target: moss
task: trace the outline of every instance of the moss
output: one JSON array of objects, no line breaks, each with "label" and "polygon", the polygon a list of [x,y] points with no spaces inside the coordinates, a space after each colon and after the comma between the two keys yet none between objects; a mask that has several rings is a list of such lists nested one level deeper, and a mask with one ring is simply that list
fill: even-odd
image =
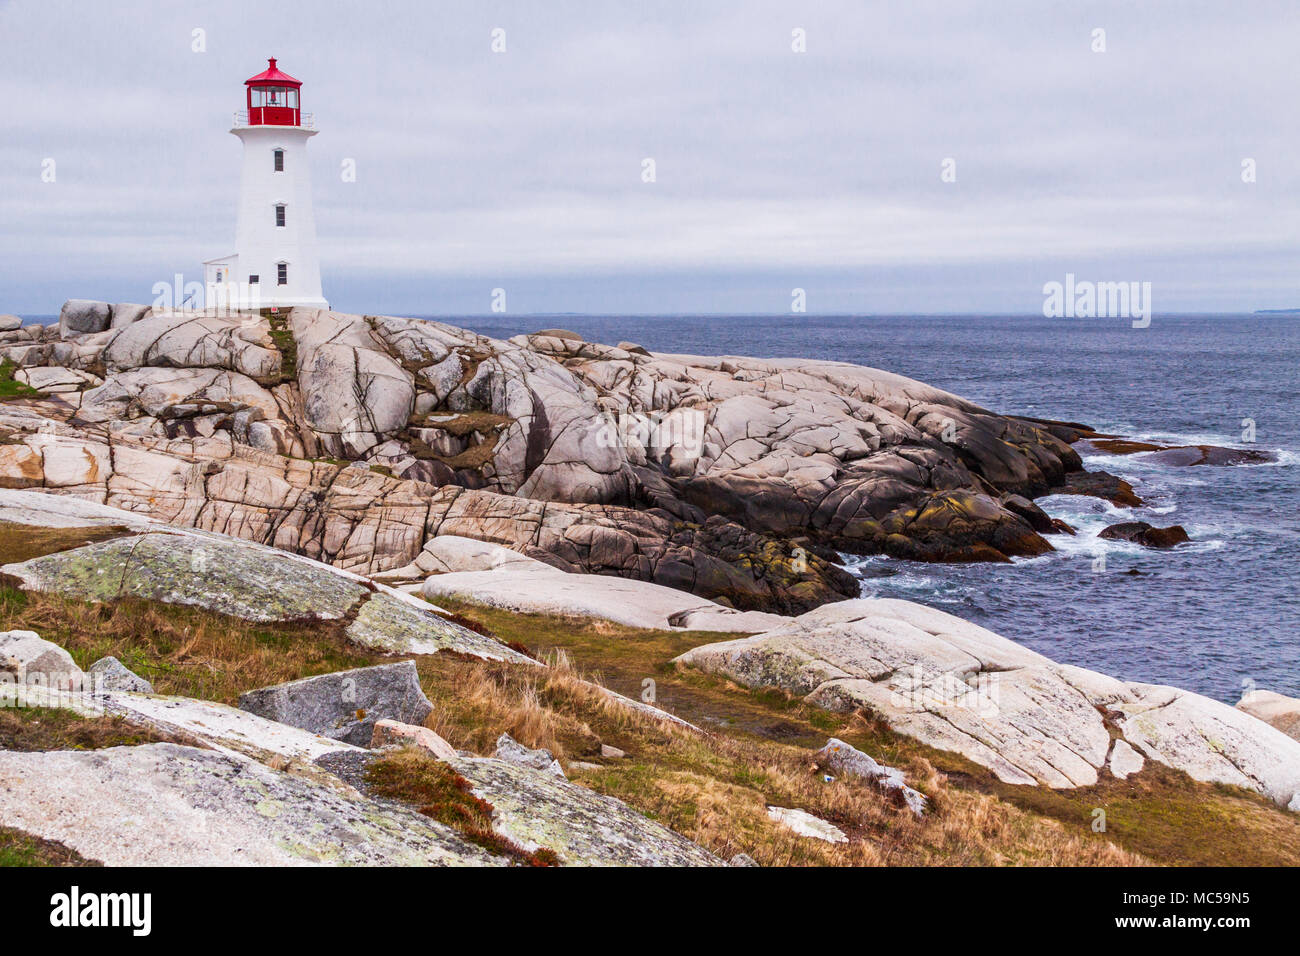
[{"label": "moss", "polygon": [[291,330],[288,326],[286,313],[266,314],[270,329],[269,333],[273,343],[281,355],[280,379],[282,383],[296,381],[297,373],[297,348],[296,341]]},{"label": "moss", "polygon": [[472,793],[472,785],[449,765],[415,749],[408,749],[374,759],[366,768],[365,778],[370,791],[376,795],[416,804],[420,813],[455,829],[471,842],[496,855],[509,857],[528,866],[555,866],[559,861],[554,852],[545,848],[530,852],[497,833],[492,826],[493,805]]},{"label": "moss", "polygon": [[15,380],[14,375],[17,367],[11,360],[7,358],[0,362],[0,401],[39,397],[42,393],[31,387]]}]

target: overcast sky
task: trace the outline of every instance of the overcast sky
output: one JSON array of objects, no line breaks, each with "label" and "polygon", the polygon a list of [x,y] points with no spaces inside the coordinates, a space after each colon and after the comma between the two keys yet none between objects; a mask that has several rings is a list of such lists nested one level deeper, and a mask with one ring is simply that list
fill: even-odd
[{"label": "overcast sky", "polygon": [[[321,131],[309,144],[325,294],[335,308],[410,314],[485,313],[498,286],[512,312],[788,312],[792,287],[806,288],[809,312],[1039,312],[1043,284],[1072,272],[1084,280],[1152,282],[1155,311],[1231,311],[1300,306],[1300,122],[1300,4],[1296,0],[1064,2],[1017,0],[733,2],[208,2],[0,0],[0,312],[54,313],[68,296],[151,302],[153,284],[178,272],[199,281],[201,259],[232,252],[241,145],[227,130],[248,79],[272,57],[304,83],[303,102]],[[492,29],[505,29],[506,53],[491,52]],[[656,182],[642,182],[642,159],[655,159]],[[1242,161],[1255,160],[1257,182],[1242,182]],[[794,29],[806,31],[806,53],[791,50]],[[956,182],[941,181],[944,159],[955,159]],[[341,163],[355,160],[356,183],[342,181]],[[206,52],[193,52],[193,30],[205,30]],[[56,182],[42,182],[44,160],[55,160]],[[1105,30],[1105,53],[1093,52],[1095,29]]]}]

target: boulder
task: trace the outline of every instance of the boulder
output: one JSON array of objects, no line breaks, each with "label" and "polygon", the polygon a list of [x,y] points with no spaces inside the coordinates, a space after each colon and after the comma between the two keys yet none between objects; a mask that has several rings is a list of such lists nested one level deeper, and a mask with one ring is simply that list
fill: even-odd
[{"label": "boulder", "polygon": [[[877,714],[893,729],[935,748],[959,753],[1009,783],[1064,788],[1093,785],[1112,752],[1112,728],[1138,755],[1185,771],[1195,779],[1252,788],[1284,806],[1300,788],[1300,742],[1228,705],[1174,688],[1120,681],[1096,672],[1060,664],[979,627],[936,610],[907,602],[883,599],[842,602],[809,612],[778,628],[749,637],[696,647],[677,658],[678,664],[720,674],[749,687],[777,687],[837,713],[865,707]],[[1123,769],[1132,761],[1122,749],[1116,765]]]},{"label": "boulder", "polygon": [[1156,528],[1144,521],[1120,523],[1106,527],[1099,534],[1100,538],[1128,541],[1154,548],[1170,548],[1190,540],[1184,528],[1180,524],[1164,528]]},{"label": "boulder", "polygon": [[323,774],[282,773],[240,755],[165,743],[91,751],[0,752],[0,819],[7,825],[45,839],[59,841],[89,859],[111,866],[252,866],[361,865],[371,866],[504,865],[509,859],[490,854],[447,827],[395,802],[367,799]]},{"label": "boulder", "polygon": [[800,836],[820,840],[831,843],[848,843],[848,836],[836,826],[801,809],[770,806],[767,809],[768,817]]},{"label": "boulder", "polygon": [[1269,691],[1257,690],[1246,693],[1236,705],[1237,709],[1264,721],[1280,731],[1300,741],[1300,699],[1289,697]]},{"label": "boulder", "polygon": [[3,567],[27,587],[64,594],[86,600],[106,601],[125,596],[197,607],[254,621],[344,621],[347,635],[360,644],[389,653],[428,654],[448,649],[484,658],[534,664],[531,659],[489,637],[475,633],[447,619],[426,602],[330,566],[264,546],[216,534],[150,526],[141,535],[111,539]]},{"label": "boulder", "polygon": [[79,691],[85,684],[85,674],[62,647],[43,639],[35,632],[28,630],[0,631],[0,684],[11,680],[19,684],[38,684],[60,691]]},{"label": "boulder", "polygon": [[493,829],[531,852],[543,848],[552,850],[564,864],[579,866],[720,866],[723,862],[705,849],[660,824],[650,820],[618,800],[574,784],[559,775],[493,758],[461,758],[454,761],[453,768],[471,784],[473,793],[493,805]]},{"label": "boulder", "polygon": [[9,332],[19,329],[22,325],[22,319],[18,316],[10,314],[0,314],[0,332]]},{"label": "boulder", "polygon": [[113,306],[110,328],[117,329],[132,325],[149,317],[152,313],[152,307],[131,303],[120,303]]},{"label": "boulder", "polygon": [[90,666],[86,673],[91,677],[96,689],[147,694],[154,694],[153,685],[124,666],[116,657],[109,656],[100,659]]},{"label": "boulder", "polygon": [[549,750],[527,748],[517,742],[509,735],[504,733],[497,739],[494,757],[505,762],[564,777],[564,772],[558,760],[554,758]]},{"label": "boulder", "polygon": [[1197,445],[1195,446],[1177,446],[1165,448],[1151,454],[1145,459],[1169,466],[1224,466],[1266,464],[1276,461],[1276,454],[1265,450],[1231,448],[1209,445]]},{"label": "boulder", "polygon": [[414,408],[415,390],[413,376],[377,342],[365,318],[317,310],[292,310],[289,320],[297,350],[297,378],[303,400],[304,422],[330,454],[357,458],[407,425]]},{"label": "boulder", "polygon": [[107,303],[80,299],[72,299],[65,302],[61,310],[59,322],[60,337],[66,339],[72,336],[103,332],[109,328],[111,319],[111,308]]},{"label": "boulder", "polygon": [[785,620],[778,615],[756,611],[741,612],[682,591],[643,581],[603,575],[567,573],[540,562],[525,559],[505,563],[496,570],[436,574],[426,579],[421,591],[432,602],[445,595],[525,613],[537,613],[607,620],[628,626],[652,629],[680,628],[751,633],[778,625]]},{"label": "boulder", "polygon": [[1125,780],[1130,776],[1141,771],[1145,763],[1145,759],[1124,740],[1116,740],[1112,748],[1108,766],[1112,775],[1121,780]]},{"label": "boulder", "polygon": [[217,369],[238,373],[264,385],[276,385],[281,377],[282,355],[275,347],[267,320],[257,315],[206,316],[183,313],[164,313],[128,323],[103,350],[103,362],[110,371],[123,372],[147,367]]},{"label": "boulder", "polygon": [[456,535],[447,534],[434,537],[427,541],[415,564],[424,575],[497,570],[504,568],[547,567],[544,563],[501,545]]},{"label": "boulder", "polygon": [[822,765],[841,775],[852,775],[869,781],[885,792],[896,797],[918,817],[924,814],[928,799],[918,791],[906,785],[903,771],[880,764],[867,754],[836,738],[831,738],[824,747],[815,754],[815,759]]},{"label": "boulder", "polygon": [[401,747],[414,746],[425,750],[441,760],[450,761],[457,759],[457,753],[444,739],[427,727],[413,725],[390,719],[380,719],[375,722],[373,735],[369,745],[373,749],[391,746]]},{"label": "boulder", "polygon": [[56,367],[35,367],[16,370],[14,376],[15,380],[46,394],[65,394],[99,386],[104,381],[96,375],[75,369]]},{"label": "boulder", "polygon": [[325,674],[246,692],[239,699],[239,709],[276,721],[359,746],[369,746],[374,736],[377,720],[388,719],[410,724],[420,724],[432,711],[432,706],[422,691],[414,662],[406,661]]}]

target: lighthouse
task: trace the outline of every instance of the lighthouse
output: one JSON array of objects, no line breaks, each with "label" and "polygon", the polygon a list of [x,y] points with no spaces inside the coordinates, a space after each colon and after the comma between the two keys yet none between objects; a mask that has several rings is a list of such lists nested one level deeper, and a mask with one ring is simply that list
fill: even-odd
[{"label": "lighthouse", "polygon": [[269,58],[267,69],[245,81],[246,109],[236,113],[230,132],[241,140],[243,149],[241,180],[236,233],[236,253],[204,262],[205,283],[211,299],[214,289],[221,298],[223,285],[232,292],[241,285],[258,307],[297,307],[329,308],[322,291],[306,146],[316,131],[312,115],[302,111],[301,82],[279,69],[275,58]]}]

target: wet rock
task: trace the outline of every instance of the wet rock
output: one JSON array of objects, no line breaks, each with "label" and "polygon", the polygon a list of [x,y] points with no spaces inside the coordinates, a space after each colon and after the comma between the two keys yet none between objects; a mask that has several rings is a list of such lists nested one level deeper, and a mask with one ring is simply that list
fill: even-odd
[{"label": "wet rock", "polygon": [[95,687],[111,691],[123,691],[135,693],[152,694],[155,690],[150,682],[140,677],[123,665],[116,657],[109,656],[100,659],[90,666],[86,673],[91,677]]},{"label": "wet rock", "polygon": [[1160,548],[1170,548],[1190,540],[1184,528],[1180,524],[1166,528],[1156,528],[1146,522],[1124,522],[1106,527],[1099,534],[1100,538],[1130,541],[1147,547]]},{"label": "wet rock", "polygon": [[1052,493],[1083,495],[1102,498],[1122,507],[1138,507],[1143,503],[1130,483],[1106,472],[1074,472],[1066,476],[1062,487]]},{"label": "wet rock", "polygon": [[564,772],[558,760],[554,758],[550,751],[545,749],[529,749],[520,744],[507,734],[503,734],[497,739],[494,757],[505,762],[564,777]]},{"label": "wet rock", "polygon": [[1095,449],[1117,455],[1148,454],[1147,460],[1169,466],[1180,467],[1204,465],[1215,466],[1227,466],[1271,463],[1276,460],[1276,454],[1266,450],[1233,448],[1205,444],[1195,445],[1170,445],[1162,443],[1124,439],[1092,438],[1088,443]]},{"label": "wet rock", "polygon": [[369,746],[375,734],[376,722],[384,719],[419,725],[433,711],[420,686],[414,661],[406,661],[325,674],[246,692],[239,699],[239,708],[262,717],[358,746]]},{"label": "wet rock", "polygon": [[1264,464],[1276,461],[1276,455],[1270,452],[1256,449],[1238,449],[1207,445],[1172,447],[1151,454],[1147,460],[1171,466],[1226,466]]}]

